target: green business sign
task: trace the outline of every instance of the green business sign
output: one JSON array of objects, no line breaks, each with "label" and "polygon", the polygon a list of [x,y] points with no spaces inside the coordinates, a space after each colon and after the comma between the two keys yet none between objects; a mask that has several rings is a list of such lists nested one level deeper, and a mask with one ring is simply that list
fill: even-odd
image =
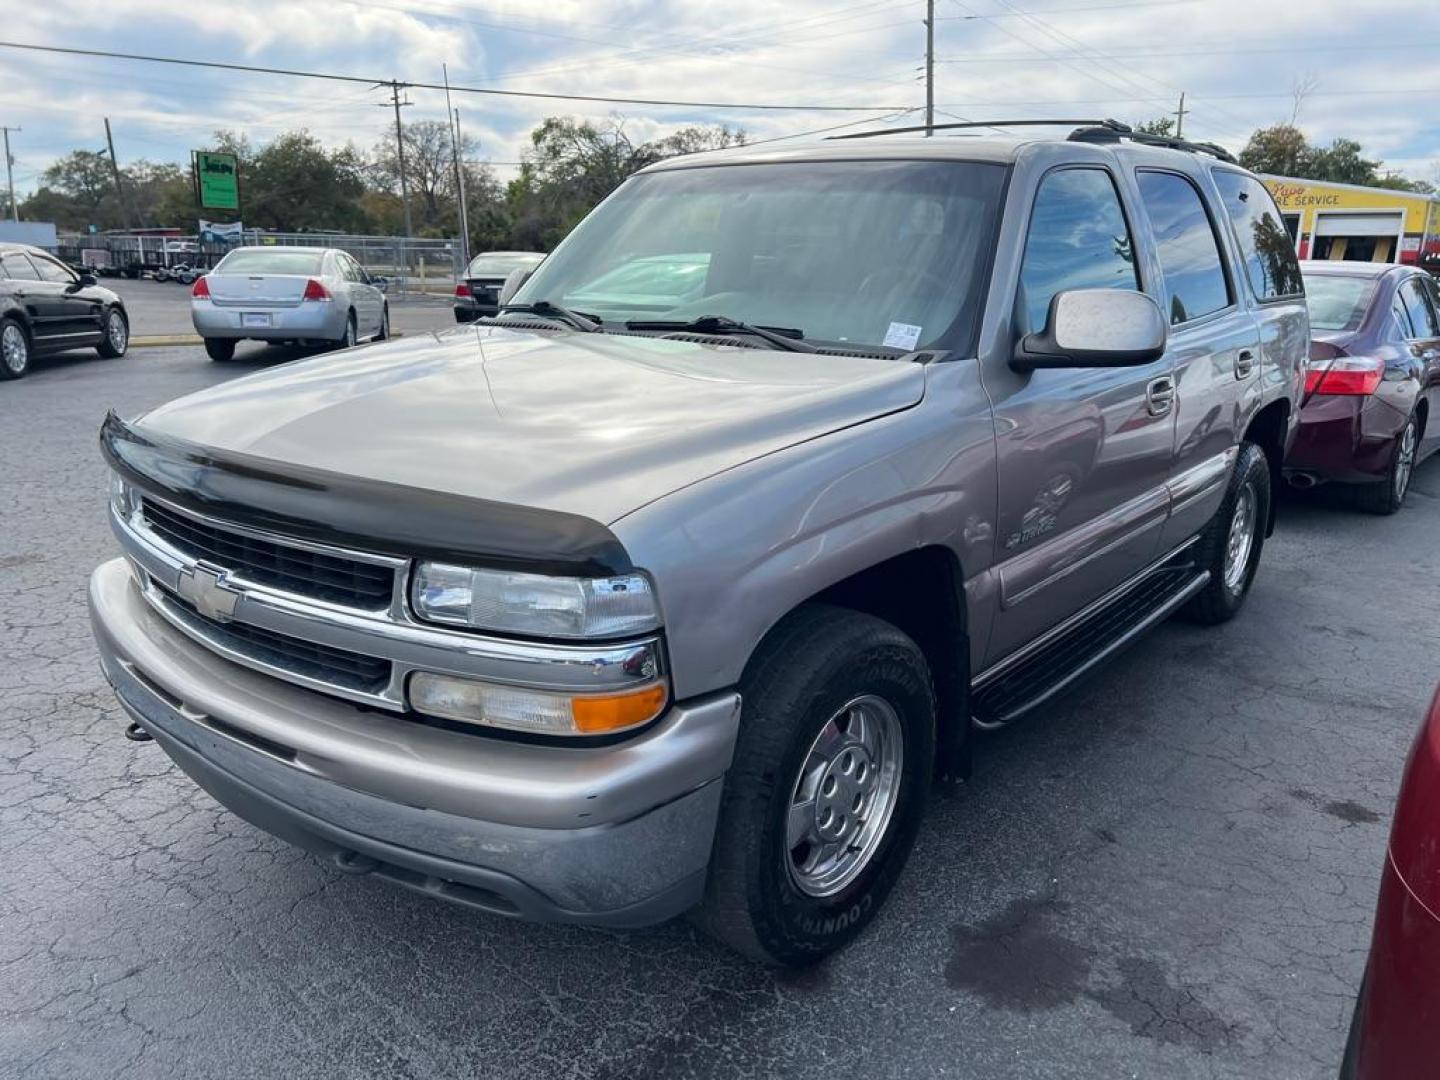
[{"label": "green business sign", "polygon": [[238,161],[234,154],[196,151],[195,156],[200,206],[205,209],[240,210]]}]

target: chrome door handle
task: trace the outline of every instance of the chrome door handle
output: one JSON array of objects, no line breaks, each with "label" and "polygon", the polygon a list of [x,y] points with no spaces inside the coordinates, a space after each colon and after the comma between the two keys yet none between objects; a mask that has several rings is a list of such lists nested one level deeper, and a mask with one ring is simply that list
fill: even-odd
[{"label": "chrome door handle", "polygon": [[1242,349],[1236,354],[1234,369],[1237,379],[1242,379],[1248,376],[1253,369],[1255,358],[1253,352],[1247,349]]},{"label": "chrome door handle", "polygon": [[1165,376],[1154,379],[1146,387],[1146,399],[1148,412],[1153,416],[1162,416],[1167,414],[1173,405],[1175,394],[1175,387],[1172,378]]}]

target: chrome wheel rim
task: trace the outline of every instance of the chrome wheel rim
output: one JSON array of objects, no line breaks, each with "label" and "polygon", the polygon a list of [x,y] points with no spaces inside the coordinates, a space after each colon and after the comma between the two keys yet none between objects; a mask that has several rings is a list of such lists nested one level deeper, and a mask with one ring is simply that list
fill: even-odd
[{"label": "chrome wheel rim", "polygon": [[851,700],[828,719],[811,744],[792,787],[786,820],[785,863],[792,882],[804,894],[821,898],[833,896],[851,884],[870,864],[892,818],[901,784],[904,748],[900,719],[894,707],[878,696],[866,695]]},{"label": "chrome wheel rim", "polygon": [[107,334],[109,342],[113,350],[121,353],[125,350],[128,338],[128,333],[125,321],[117,312],[112,311],[108,317],[107,324]]},{"label": "chrome wheel rim", "polygon": [[2,355],[7,368],[13,374],[18,374],[24,371],[28,364],[28,344],[22,330],[14,324],[4,326],[3,336],[0,336],[0,355]]},{"label": "chrome wheel rim", "polygon": [[1402,433],[1394,474],[1394,489],[1397,502],[1402,500],[1408,488],[1408,483],[1413,470],[1417,438],[1416,427],[1413,421],[1409,421]]},{"label": "chrome wheel rim", "polygon": [[1223,578],[1226,586],[1232,592],[1238,591],[1243,583],[1246,575],[1255,532],[1257,501],[1253,485],[1247,484],[1242,487],[1233,512],[1226,544]]}]

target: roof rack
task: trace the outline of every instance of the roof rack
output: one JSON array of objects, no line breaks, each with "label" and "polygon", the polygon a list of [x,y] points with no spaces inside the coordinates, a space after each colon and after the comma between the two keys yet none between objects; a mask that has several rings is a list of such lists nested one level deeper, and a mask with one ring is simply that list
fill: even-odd
[{"label": "roof rack", "polygon": [[895,134],[959,129],[994,128],[1021,126],[1060,126],[1087,125],[1096,130],[1105,130],[1121,133],[1131,131],[1128,125],[1113,119],[1044,119],[1026,118],[1009,120],[972,121],[878,129],[830,136],[830,140],[856,139]]},{"label": "roof rack", "polygon": [[1127,127],[1122,131],[1106,125],[1076,128],[1067,138],[1071,141],[1097,143],[1113,143],[1125,140],[1138,144],[1179,150],[1194,153],[1204,153],[1231,164],[1238,164],[1237,160],[1229,151],[1214,143],[1197,143],[1175,137],[1139,132]]},{"label": "roof rack", "polygon": [[1139,132],[1129,125],[1114,119],[1045,119],[1026,118],[1009,120],[972,121],[879,129],[828,136],[832,140],[856,139],[895,134],[981,128],[996,129],[1008,127],[1039,126],[1075,126],[1068,136],[1069,141],[1097,143],[1115,143],[1123,141],[1196,153],[1204,153],[1231,164],[1238,164],[1234,156],[1217,144],[1206,142],[1192,142],[1175,137]]}]

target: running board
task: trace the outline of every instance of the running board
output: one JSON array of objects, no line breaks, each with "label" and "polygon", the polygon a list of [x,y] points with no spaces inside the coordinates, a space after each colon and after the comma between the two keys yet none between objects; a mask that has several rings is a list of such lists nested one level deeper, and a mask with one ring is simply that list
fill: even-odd
[{"label": "running board", "polygon": [[1008,658],[980,675],[971,687],[971,714],[976,728],[989,729],[1002,727],[1049,700],[1171,614],[1209,583],[1210,571],[1197,570],[1184,549],[1154,567],[1038,648],[1017,654],[1013,663]]}]

